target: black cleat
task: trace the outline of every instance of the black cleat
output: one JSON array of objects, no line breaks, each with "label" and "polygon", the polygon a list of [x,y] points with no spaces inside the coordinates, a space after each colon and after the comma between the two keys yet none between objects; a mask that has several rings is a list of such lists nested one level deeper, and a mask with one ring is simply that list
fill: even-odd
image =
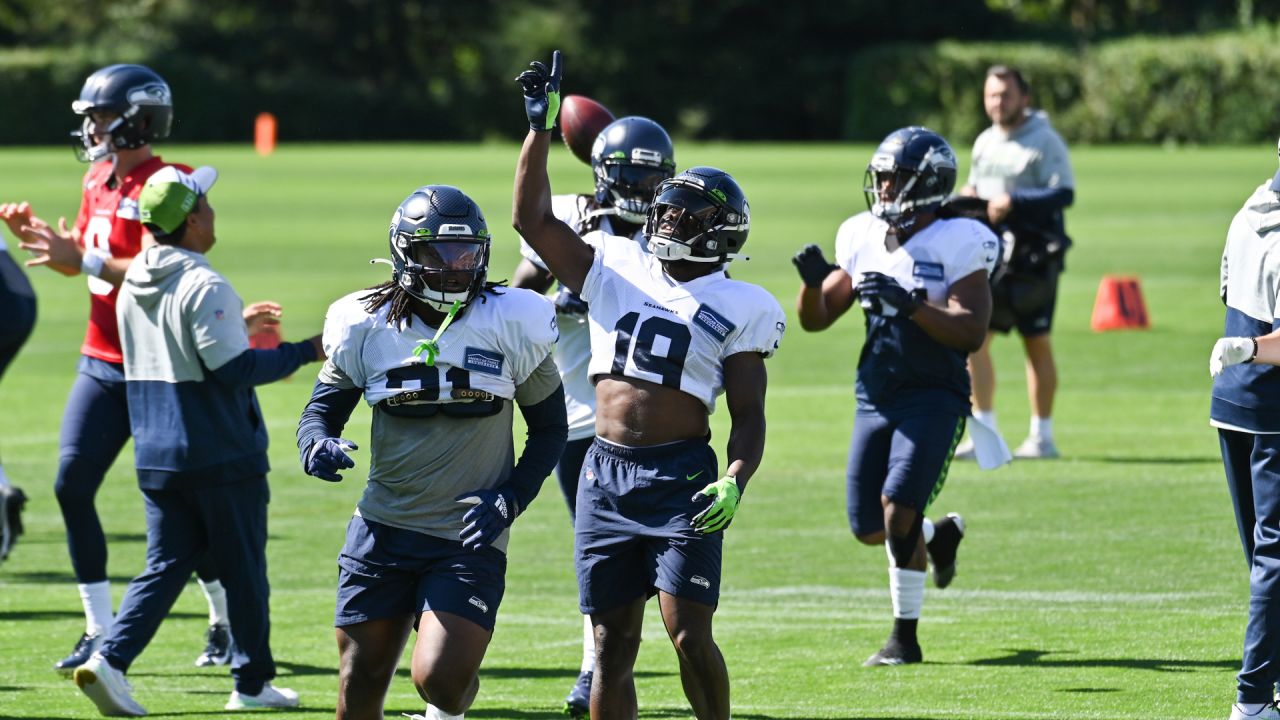
[{"label": "black cleat", "polygon": [[21,515],[28,498],[21,489],[11,486],[1,486],[0,491],[0,561],[7,559],[17,539],[24,531]]},{"label": "black cleat", "polygon": [[918,643],[904,643],[895,638],[891,637],[881,649],[874,654],[863,663],[863,667],[892,666],[918,663],[922,662],[922,650]]},{"label": "black cleat", "polygon": [[228,625],[223,624],[214,624],[209,626],[206,634],[207,644],[203,652],[195,661],[195,666],[202,667],[228,664],[231,660],[233,643]]},{"label": "black cleat", "polygon": [[933,575],[935,586],[940,589],[946,588],[956,576],[956,559],[958,547],[965,534],[964,519],[958,513],[949,513],[947,516],[935,523],[935,530],[933,540],[927,544],[928,555],[933,568]]},{"label": "black cleat", "polygon": [[566,698],[565,705],[563,709],[564,714],[574,718],[585,718],[589,716],[590,710],[589,706],[593,674],[592,670],[580,673],[575,684]]},{"label": "black cleat", "polygon": [[70,677],[76,669],[88,662],[93,653],[100,649],[104,639],[102,634],[92,634],[85,632],[77,642],[71,654],[56,663],[55,670],[60,674]]}]

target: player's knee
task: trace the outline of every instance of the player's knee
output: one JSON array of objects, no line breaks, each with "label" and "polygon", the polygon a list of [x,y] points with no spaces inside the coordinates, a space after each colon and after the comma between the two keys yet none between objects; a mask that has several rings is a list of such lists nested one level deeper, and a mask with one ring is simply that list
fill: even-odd
[{"label": "player's knee", "polygon": [[635,657],[641,642],[641,635],[638,629],[597,625],[594,632],[597,655],[602,662],[610,663]]},{"label": "player's knee", "polygon": [[860,533],[855,532],[855,538],[862,544],[870,546],[876,546],[883,545],[886,540],[886,534],[882,531],[877,531],[872,533]]},{"label": "player's knee", "polygon": [[62,458],[55,483],[55,495],[61,507],[92,505],[103,476],[102,468],[97,467],[80,456],[69,456]]},{"label": "player's knee", "polygon": [[469,698],[474,697],[472,690],[473,684],[478,684],[478,679],[474,676],[464,678],[455,673],[429,671],[421,677],[414,678],[416,688],[421,698],[448,714],[459,715],[467,711]]},{"label": "player's knee", "polygon": [[714,651],[715,645],[709,628],[680,628],[672,635],[672,642],[682,660],[697,662],[705,658]]}]

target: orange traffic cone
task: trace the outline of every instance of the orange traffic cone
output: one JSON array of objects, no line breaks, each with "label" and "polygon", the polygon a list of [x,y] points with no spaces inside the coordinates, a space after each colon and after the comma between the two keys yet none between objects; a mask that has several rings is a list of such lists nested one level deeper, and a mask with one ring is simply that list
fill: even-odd
[{"label": "orange traffic cone", "polygon": [[262,112],[255,118],[254,139],[255,149],[260,156],[269,156],[274,150],[276,145],[277,125],[276,117],[268,112]]},{"label": "orange traffic cone", "polygon": [[1101,280],[1096,297],[1092,315],[1091,326],[1094,331],[1102,331],[1118,329],[1147,329],[1151,326],[1137,277],[1106,275]]}]

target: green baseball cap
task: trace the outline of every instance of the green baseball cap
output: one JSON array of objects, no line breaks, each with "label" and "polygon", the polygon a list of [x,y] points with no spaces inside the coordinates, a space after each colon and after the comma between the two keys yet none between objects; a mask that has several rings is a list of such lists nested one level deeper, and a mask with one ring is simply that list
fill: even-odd
[{"label": "green baseball cap", "polygon": [[183,222],[196,205],[197,199],[208,192],[217,180],[218,174],[214,168],[205,165],[189,173],[184,172],[173,166],[167,166],[149,176],[138,198],[138,204],[141,223],[154,226],[166,235],[174,232]]}]

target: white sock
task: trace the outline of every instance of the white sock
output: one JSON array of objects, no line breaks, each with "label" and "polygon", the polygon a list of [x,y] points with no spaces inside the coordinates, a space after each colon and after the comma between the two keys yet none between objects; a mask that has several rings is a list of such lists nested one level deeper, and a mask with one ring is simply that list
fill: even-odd
[{"label": "white sock", "polygon": [[1039,417],[1033,415],[1030,420],[1030,435],[1041,439],[1048,440],[1052,439],[1052,419],[1048,417]]},{"label": "white sock", "polygon": [[1236,707],[1240,710],[1241,714],[1249,716],[1259,715],[1268,705],[1265,703],[1236,703]]},{"label": "white sock", "polygon": [[923,603],[926,573],[922,571],[891,567],[889,571],[890,585],[890,591],[895,619],[919,619]]},{"label": "white sock", "polygon": [[0,465],[0,488],[6,488],[10,486],[10,482],[4,470],[2,465]]},{"label": "white sock", "polygon": [[595,663],[594,629],[589,615],[584,615],[583,646],[582,665],[581,663],[580,673],[593,672]]},{"label": "white sock", "polygon": [[935,527],[933,521],[928,518],[924,518],[922,525],[922,532],[925,543],[931,542],[935,534]]},{"label": "white sock", "polygon": [[78,584],[78,588],[81,598],[86,618],[86,632],[90,634],[105,634],[110,631],[114,619],[109,581],[104,580],[96,583],[84,584]]},{"label": "white sock", "polygon": [[465,714],[452,715],[445,712],[432,704],[428,703],[425,713],[426,720],[463,720]]},{"label": "white sock", "polygon": [[980,410],[975,407],[971,413],[974,419],[982,422],[994,430],[998,430],[996,411],[994,409],[988,410]]},{"label": "white sock", "polygon": [[205,594],[209,609],[209,619],[210,625],[219,624],[225,625],[229,624],[227,606],[226,591],[218,579],[207,582],[197,579]]}]

